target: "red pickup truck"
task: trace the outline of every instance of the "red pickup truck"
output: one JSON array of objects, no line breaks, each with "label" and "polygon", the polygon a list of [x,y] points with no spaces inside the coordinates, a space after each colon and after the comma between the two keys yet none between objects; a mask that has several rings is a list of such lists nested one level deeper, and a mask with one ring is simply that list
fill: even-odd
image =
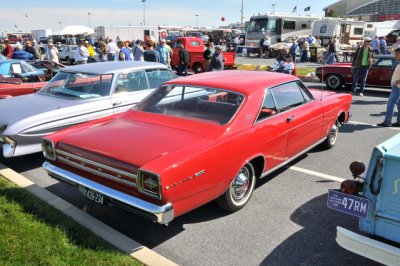
[{"label": "red pickup truck", "polygon": [[[179,48],[175,47],[178,43],[182,44],[189,53],[190,57],[190,62],[189,60],[188,68],[193,70],[197,74],[205,71],[203,54],[205,49],[205,47],[202,39],[197,37],[180,37],[175,40],[173,48],[174,53],[171,62],[171,67],[178,68],[179,64]],[[233,68],[235,64],[234,60],[235,58],[235,52],[222,52],[225,59],[225,63],[224,64],[225,68]]]}]

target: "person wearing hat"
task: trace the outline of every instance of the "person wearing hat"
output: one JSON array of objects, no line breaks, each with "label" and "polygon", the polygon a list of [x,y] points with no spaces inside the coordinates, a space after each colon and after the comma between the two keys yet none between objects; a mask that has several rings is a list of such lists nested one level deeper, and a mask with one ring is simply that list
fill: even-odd
[{"label": "person wearing hat", "polygon": [[211,60],[209,66],[208,71],[220,71],[224,70],[224,62],[225,60],[223,56],[221,47],[218,45],[216,45],[214,49],[216,49],[215,50],[211,58]]},{"label": "person wearing hat", "polygon": [[160,63],[164,64],[170,67],[169,63],[170,53],[168,48],[166,44],[166,40],[165,39],[161,39],[160,45],[157,46],[157,51],[159,52],[160,56]]},{"label": "person wearing hat", "polygon": [[11,59],[13,55],[14,51],[13,47],[9,44],[9,40],[7,39],[5,39],[4,42],[4,46],[5,46],[2,52],[2,56],[3,55]]},{"label": "person wearing hat", "polygon": [[58,50],[54,45],[52,41],[48,41],[47,46],[47,59],[56,63],[59,63],[59,57]]},{"label": "person wearing hat", "polygon": [[361,75],[360,93],[358,94],[363,97],[365,87],[365,83],[368,75],[368,71],[371,66],[373,62],[374,56],[372,48],[370,46],[371,42],[371,38],[366,37],[364,41],[363,45],[357,48],[354,54],[352,62],[352,72],[354,75],[352,86],[352,93],[355,94],[356,92],[357,82],[360,75]]}]

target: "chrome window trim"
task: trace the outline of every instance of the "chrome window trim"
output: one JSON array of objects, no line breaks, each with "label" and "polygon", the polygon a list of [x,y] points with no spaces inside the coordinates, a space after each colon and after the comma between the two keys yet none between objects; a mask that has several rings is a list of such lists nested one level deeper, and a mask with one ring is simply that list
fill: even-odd
[{"label": "chrome window trim", "polygon": [[78,163],[70,161],[67,159],[60,157],[59,156],[58,160],[64,163],[74,167],[93,174],[99,176],[106,178],[110,180],[125,184],[133,187],[136,188],[137,186],[136,184],[126,180],[107,174],[103,172],[98,171],[92,168],[84,166]]},{"label": "chrome window trim", "polygon": [[108,166],[94,161],[89,160],[79,156],[57,149],[56,152],[56,153],[60,153],[62,155],[73,158],[74,159],[79,160],[86,163],[91,164],[98,167],[103,168],[110,171],[115,172],[122,175],[125,175],[134,179],[137,180],[137,175],[124,171]]}]

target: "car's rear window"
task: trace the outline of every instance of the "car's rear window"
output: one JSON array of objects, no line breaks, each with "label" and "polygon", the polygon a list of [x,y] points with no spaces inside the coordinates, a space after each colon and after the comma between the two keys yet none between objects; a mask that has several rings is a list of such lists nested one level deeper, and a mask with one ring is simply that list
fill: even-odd
[{"label": "car's rear window", "polygon": [[176,86],[171,85],[167,86],[162,86],[141,103],[138,104],[134,109],[142,111],[161,114],[169,116],[180,117],[199,120],[221,124],[227,124],[237,112],[244,99],[243,95],[234,92],[223,90],[198,87],[175,85]]}]

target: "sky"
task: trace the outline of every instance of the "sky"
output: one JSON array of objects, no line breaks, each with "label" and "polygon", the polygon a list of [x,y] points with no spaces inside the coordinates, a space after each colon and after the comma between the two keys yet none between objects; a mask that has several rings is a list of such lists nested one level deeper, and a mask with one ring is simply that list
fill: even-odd
[{"label": "sky", "polygon": [[[240,22],[241,18],[242,1],[244,21],[248,20],[252,15],[257,14],[271,13],[274,9],[276,13],[292,13],[293,8],[297,6],[297,15],[314,15],[323,16],[323,8],[338,0],[321,0],[317,1],[305,0],[288,1],[268,0],[203,0],[199,1],[187,0],[144,0],[105,0],[29,0],[16,0],[12,1],[0,0],[0,10],[1,14],[0,25],[0,33],[44,29],[50,29],[55,33],[67,25],[83,25],[92,27],[101,26],[117,26],[140,25],[145,21],[145,25],[176,25],[198,27],[214,27],[225,26],[231,23]],[[310,6],[310,12],[304,12],[304,8]],[[225,21],[220,21],[223,16]]]}]

